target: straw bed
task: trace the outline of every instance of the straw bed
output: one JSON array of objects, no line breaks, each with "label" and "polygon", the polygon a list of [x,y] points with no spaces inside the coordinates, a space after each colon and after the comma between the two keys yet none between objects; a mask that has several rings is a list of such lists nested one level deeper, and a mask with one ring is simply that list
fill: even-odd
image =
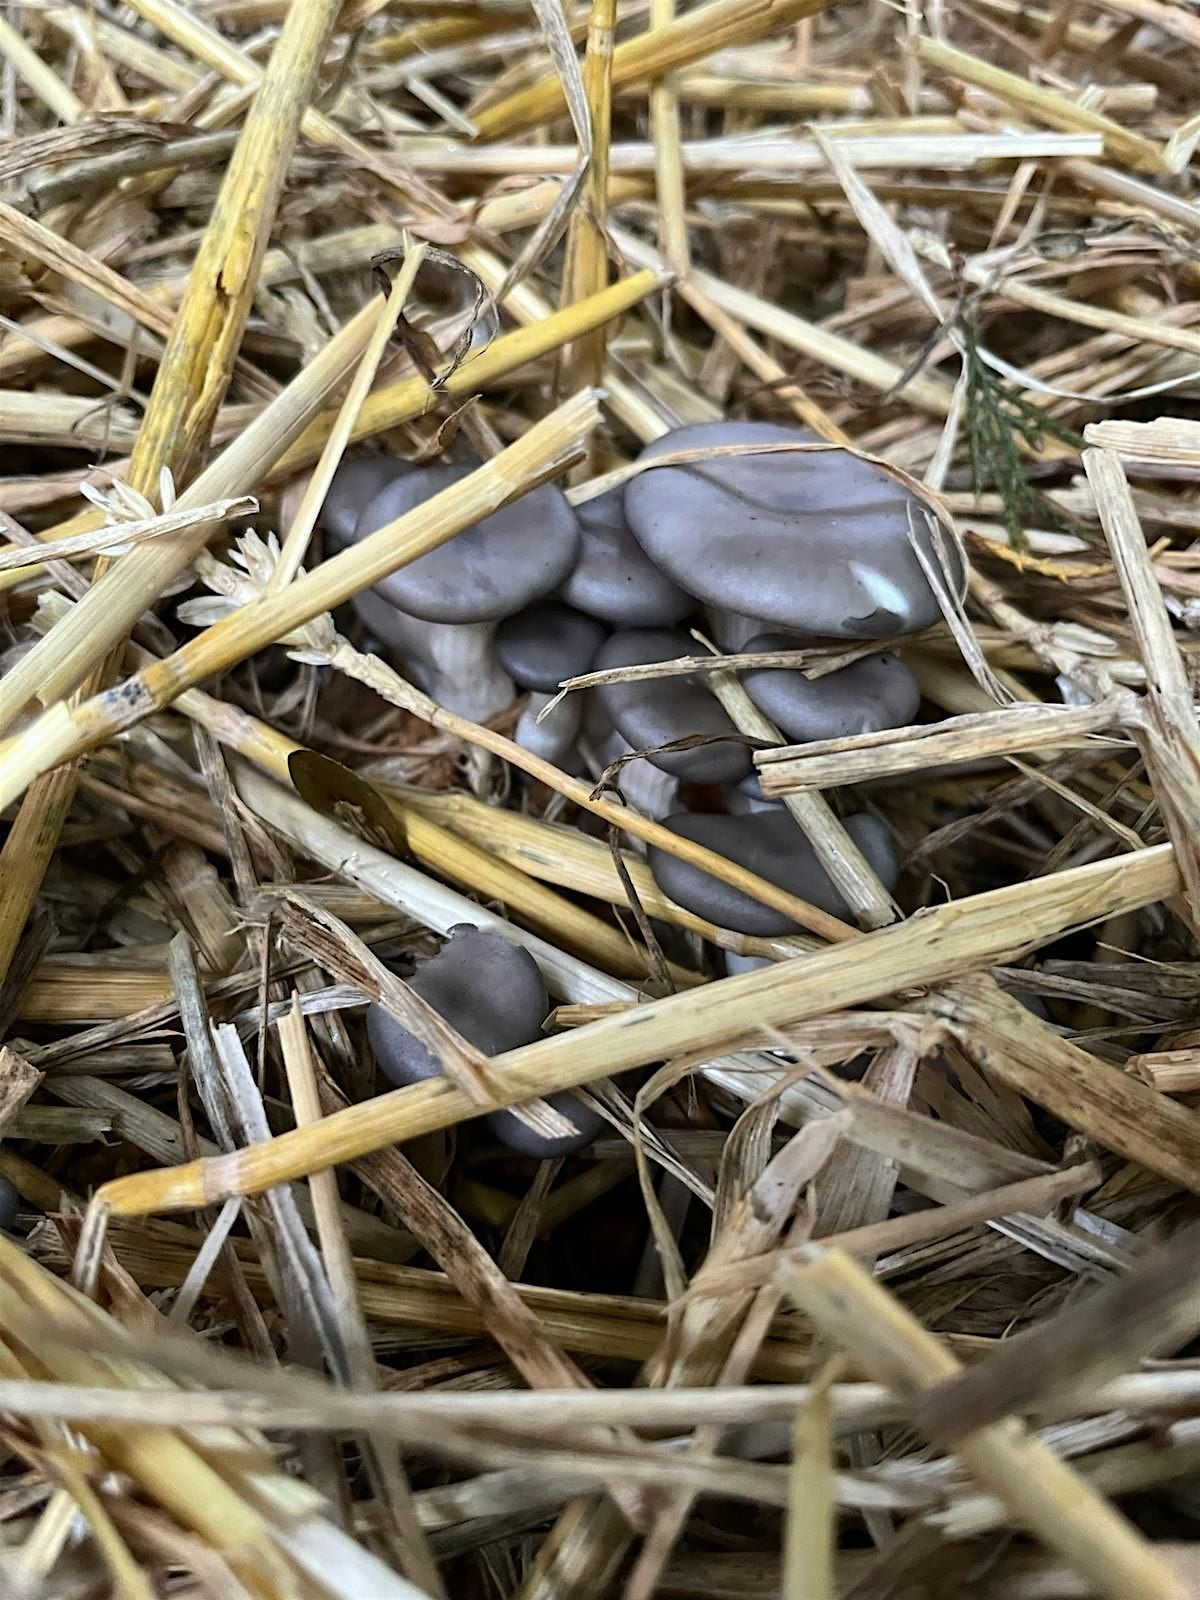
[{"label": "straw bed", "polygon": [[[766,1600],[1187,1600],[1200,1595],[1196,1231],[1200,1189],[1200,559],[1197,18],[1183,0],[970,0],[901,9],[879,0],[499,0],[57,0],[0,17],[0,1024],[0,1595],[5,1600]],[[413,681],[362,620],[378,585],[437,551],[466,589],[463,530],[553,484],[584,519],[603,493],[633,501],[659,470],[766,472],[782,453],[761,443],[675,447],[672,430],[728,418],[804,427],[793,471],[886,473],[941,614],[899,638],[806,638],[764,651],[712,606],[687,618],[673,657],[564,678],[537,735],[586,706],[578,759],[535,754],[520,701],[478,721]],[[646,799],[647,755],[601,757],[588,719],[613,686],[665,694],[713,692],[732,748],[837,896],[682,835]],[[408,983],[465,922],[516,945],[542,974],[547,1015],[491,1057]],[[754,694],[767,671],[804,673],[814,694],[880,668],[881,651],[905,662],[921,698],[904,725],[804,740]],[[456,481],[338,550],[322,517],[348,460],[471,461]],[[386,1024],[406,1029],[441,1071],[398,1088],[381,1074]],[[741,804],[723,788],[684,781],[672,806],[722,815]],[[666,873],[708,873],[721,899],[671,898]],[[865,811],[897,848],[899,879],[860,840]],[[528,1150],[586,1123],[592,1141],[542,1160]],[[494,1022],[512,997],[478,969],[473,989]],[[699,593],[708,559],[694,518],[686,563]]]}]

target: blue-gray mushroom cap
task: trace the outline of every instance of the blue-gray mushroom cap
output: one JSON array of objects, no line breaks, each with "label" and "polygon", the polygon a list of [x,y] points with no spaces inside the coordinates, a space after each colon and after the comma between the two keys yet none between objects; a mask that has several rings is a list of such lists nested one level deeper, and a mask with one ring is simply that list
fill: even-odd
[{"label": "blue-gray mushroom cap", "polygon": [[[507,504],[377,583],[375,591],[402,611],[429,622],[464,623],[496,620],[510,615],[555,590],[573,568],[579,548],[579,527],[570,505],[557,487],[547,483]],[[469,464],[434,464],[418,468],[390,481],[369,501],[358,521],[356,537],[368,536],[468,476],[476,468]]]},{"label": "blue-gray mushroom cap", "polygon": [[[712,784],[734,781],[744,775],[751,765],[750,749],[738,738],[735,726],[700,673],[595,685],[589,695],[631,748],[649,749],[692,735],[705,735],[720,741],[677,752],[657,753],[647,757],[653,764],[687,782]],[[593,663],[593,671],[683,658],[700,652],[685,632],[666,629],[632,629],[613,634],[599,650]]]},{"label": "blue-gray mushroom cap", "polygon": [[555,602],[545,602],[528,608],[504,620],[497,629],[494,641],[495,658],[513,680],[524,689],[546,693],[554,692],[564,679],[580,675],[588,671],[607,633],[601,621],[570,606]]},{"label": "blue-gray mushroom cap", "polygon": [[[538,1039],[550,1006],[541,974],[530,953],[499,936],[466,924],[455,926],[439,953],[420,965],[409,982],[412,989],[485,1056],[498,1055]],[[367,1008],[367,1035],[380,1070],[395,1084],[404,1086],[442,1075],[440,1063],[411,1032],[376,1003]],[[576,1126],[577,1134],[560,1138],[541,1137],[507,1110],[491,1114],[486,1121],[497,1138],[519,1153],[542,1159],[566,1155],[585,1146],[597,1133],[600,1120],[569,1093],[549,1097],[550,1103]]]},{"label": "blue-gray mushroom cap", "polygon": [[[910,669],[894,653],[878,652],[824,676],[810,678],[797,668],[755,668],[742,673],[742,682],[751,699],[786,737],[799,743],[840,738],[910,725],[920,704],[920,687]],[[764,633],[746,642],[746,653],[797,649],[799,641],[784,634]]]},{"label": "blue-gray mushroom cap", "polygon": [[[910,535],[930,547],[924,508],[899,482],[843,449],[716,456],[704,461],[643,471],[626,485],[624,503],[629,524],[649,558],[675,582],[706,603],[762,619],[765,625],[803,634],[849,638],[879,638],[921,630],[941,619],[940,608],[911,543]],[[807,430],[762,422],[736,421],[684,426],[646,446],[639,459],[644,461],[681,451],[731,445],[810,444],[820,442]],[[949,586],[960,593],[964,577],[958,552],[953,551]]]},{"label": "blue-gray mushroom cap", "polygon": [[353,457],[340,465],[334,475],[317,519],[326,537],[328,553],[336,553],[354,542],[362,513],[373,498],[391,482],[412,470],[409,463],[396,458],[379,455]]},{"label": "blue-gray mushroom cap", "polygon": [[[664,825],[679,836],[713,850],[821,910],[845,919],[850,911],[818,861],[811,845],[785,808],[743,815],[680,814],[666,818]],[[774,937],[799,932],[799,924],[701,869],[651,845],[647,862],[659,888],[679,905],[721,926],[760,937]],[[845,829],[889,890],[895,886],[900,865],[887,825],[871,814],[859,814],[845,819]]]},{"label": "blue-gray mushroom cap", "polygon": [[624,513],[623,488],[612,489],[574,508],[583,534],[578,559],[560,594],[567,603],[616,627],[629,628],[662,626],[679,622],[697,608],[694,599],[656,567],[631,531]]}]

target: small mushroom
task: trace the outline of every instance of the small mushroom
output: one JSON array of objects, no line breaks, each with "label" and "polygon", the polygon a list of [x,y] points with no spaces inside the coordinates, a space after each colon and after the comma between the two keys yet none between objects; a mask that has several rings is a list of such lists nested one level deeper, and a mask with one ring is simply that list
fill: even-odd
[{"label": "small mushroom", "polygon": [[[591,691],[606,717],[634,750],[659,746],[690,735],[719,736],[722,741],[682,751],[653,754],[648,758],[654,765],[688,783],[719,783],[735,781],[751,768],[750,750],[737,739],[735,726],[700,674],[600,684]],[[632,629],[611,635],[597,654],[592,668],[599,670],[674,659],[695,653],[692,641],[682,632],[663,629]]]},{"label": "small mushroom", "polygon": [[625,518],[622,489],[618,487],[574,508],[583,534],[577,562],[561,591],[562,599],[579,610],[620,628],[662,626],[679,622],[696,608],[694,600],[656,567],[639,544]]},{"label": "small mushroom", "polygon": [[[562,582],[575,560],[579,541],[578,527],[568,502],[554,486],[545,484],[472,525],[447,542],[380,581],[372,592],[395,608],[400,617],[391,633],[399,650],[426,669],[428,693],[443,706],[473,720],[484,720],[505,708],[513,698],[512,682],[496,665],[491,647],[496,623],[551,592]],[[366,505],[356,525],[356,539],[369,535],[471,473],[471,464],[421,466],[391,481]]]},{"label": "small mushroom", "polygon": [[568,753],[578,735],[584,695],[576,692],[566,696],[540,724],[537,717],[555,696],[563,680],[587,672],[607,632],[601,622],[567,605],[549,602],[531,607],[504,620],[497,629],[495,641],[496,659],[518,686],[529,691],[529,701],[518,721],[513,737],[519,745],[546,760],[557,763]]},{"label": "small mushroom", "polygon": [[[921,699],[920,688],[912,672],[897,656],[883,651],[819,678],[808,678],[800,669],[766,668],[747,670],[741,679],[748,695],[790,740],[802,742],[839,738],[909,725],[914,719]],[[783,634],[762,633],[746,643],[746,653],[795,649],[800,642]]]},{"label": "small mushroom", "polygon": [[431,625],[394,608],[373,589],[356,595],[353,606],[371,634],[402,661],[413,682],[441,705],[475,721],[485,721],[511,704],[515,693],[511,679],[501,670],[490,649],[481,654],[474,630],[466,627]]},{"label": "small mushroom", "polygon": [[[409,986],[484,1055],[492,1057],[540,1038],[542,1024],[551,1008],[539,969],[529,952],[470,924],[455,925],[439,953],[419,966]],[[488,1126],[499,1140],[518,1153],[542,1159],[567,1155],[587,1145],[599,1129],[601,1120],[568,1092],[549,1097],[550,1104],[575,1125],[577,1134],[556,1139],[536,1134],[509,1111],[494,1112],[486,1118]],[[378,1065],[391,1082],[403,1086],[441,1075],[441,1065],[419,1040],[377,1004],[367,1010],[367,1034]]]},{"label": "small mushroom", "polygon": [[[820,865],[813,850],[790,815],[782,808],[746,816],[680,814],[666,819],[664,825],[679,836],[712,849],[816,907],[837,916],[848,917],[849,910]],[[686,863],[651,845],[647,862],[659,888],[679,905],[719,925],[748,934],[770,938],[799,931],[795,922],[690,863]],[[886,825],[869,813],[846,818],[845,829],[890,891],[898,877],[898,860]]]},{"label": "small mushroom", "polygon": [[[708,605],[725,608],[796,633],[847,638],[874,638],[915,631],[936,622],[942,613],[909,538],[927,540],[922,507],[902,486],[875,467],[840,449],[718,456],[697,463],[643,471],[626,485],[624,503],[628,523],[653,563]],[[642,453],[641,461],[684,450],[733,445],[805,444],[818,442],[807,430],[760,422],[738,421],[684,426],[649,444]],[[962,569],[954,572],[950,586],[962,588]]]}]

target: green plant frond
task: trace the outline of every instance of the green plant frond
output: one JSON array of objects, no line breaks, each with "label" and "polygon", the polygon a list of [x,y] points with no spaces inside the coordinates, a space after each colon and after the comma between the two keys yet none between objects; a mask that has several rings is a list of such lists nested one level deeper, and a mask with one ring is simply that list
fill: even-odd
[{"label": "green plant frond", "polygon": [[1082,439],[1001,377],[981,358],[977,327],[973,314],[965,306],[960,313],[967,381],[966,420],[973,484],[976,495],[991,487],[1001,496],[1005,528],[1016,549],[1028,548],[1024,525],[1035,516],[1042,525],[1063,529],[1068,523],[1057,507],[1034,487],[1027,473],[1027,459],[1020,446],[1035,449],[1046,434],[1081,449]]}]

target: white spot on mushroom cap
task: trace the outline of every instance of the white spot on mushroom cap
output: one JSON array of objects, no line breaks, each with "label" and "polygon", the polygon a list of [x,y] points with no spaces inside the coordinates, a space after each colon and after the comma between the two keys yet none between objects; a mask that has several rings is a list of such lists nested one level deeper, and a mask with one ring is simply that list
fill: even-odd
[{"label": "white spot on mushroom cap", "polygon": [[897,617],[900,632],[909,625],[912,614],[911,600],[904,590],[879,569],[858,561],[851,561],[848,568],[872,600],[874,609],[888,612]]}]

